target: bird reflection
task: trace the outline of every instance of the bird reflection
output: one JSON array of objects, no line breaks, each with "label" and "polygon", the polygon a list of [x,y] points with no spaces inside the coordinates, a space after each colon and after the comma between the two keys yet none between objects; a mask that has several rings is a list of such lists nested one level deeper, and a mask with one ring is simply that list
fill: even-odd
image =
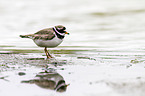
[{"label": "bird reflection", "polygon": [[55,69],[49,68],[49,70],[45,70],[44,72],[39,72],[34,78],[34,79],[26,81],[22,81],[22,83],[26,83],[35,84],[42,88],[54,90],[58,92],[62,92],[66,91],[67,86],[68,86],[65,82],[64,78],[59,74],[55,71],[53,70]]}]

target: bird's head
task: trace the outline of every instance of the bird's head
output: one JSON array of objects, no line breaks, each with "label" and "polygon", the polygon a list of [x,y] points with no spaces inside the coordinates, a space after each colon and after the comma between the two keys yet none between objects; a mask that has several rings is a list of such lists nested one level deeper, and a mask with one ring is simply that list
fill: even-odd
[{"label": "bird's head", "polygon": [[68,31],[67,33],[66,31],[66,27],[62,26],[63,25],[59,25],[55,26],[56,30],[60,33],[65,34],[63,35],[68,34],[69,35]]}]

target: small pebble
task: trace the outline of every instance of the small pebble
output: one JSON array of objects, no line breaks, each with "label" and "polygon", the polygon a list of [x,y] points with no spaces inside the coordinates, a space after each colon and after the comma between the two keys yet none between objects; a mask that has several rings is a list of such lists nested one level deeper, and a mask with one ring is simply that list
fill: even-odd
[{"label": "small pebble", "polygon": [[19,72],[18,75],[21,76],[25,75],[27,74],[23,72]]}]

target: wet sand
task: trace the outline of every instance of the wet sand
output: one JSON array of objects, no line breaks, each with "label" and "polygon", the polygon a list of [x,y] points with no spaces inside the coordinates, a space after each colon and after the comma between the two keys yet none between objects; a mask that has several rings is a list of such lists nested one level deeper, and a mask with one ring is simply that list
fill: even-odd
[{"label": "wet sand", "polygon": [[[9,49],[1,52],[0,58],[1,62],[0,61],[1,70],[0,83],[2,87],[0,89],[0,95],[6,96],[13,95],[17,96],[19,95],[24,96],[28,95],[29,96],[41,96],[45,95],[52,96],[72,96],[76,95],[83,96],[97,96],[95,95],[103,96],[107,96],[105,95],[112,96],[143,96],[145,88],[144,86],[145,82],[144,74],[145,70],[144,69],[145,67],[144,60],[141,58],[127,60],[126,55],[114,55],[121,52],[113,52],[115,54],[112,56],[108,56],[111,55],[109,51],[108,52],[100,51],[92,49],[86,50],[70,50],[70,48],[61,48],[63,49],[55,48],[58,50],[50,50],[54,58],[49,60],[47,59],[42,50],[19,50]],[[52,73],[59,74],[59,76],[52,77],[48,75],[49,79],[42,75],[39,81],[43,82],[41,78],[46,78],[47,80],[51,79],[55,81],[55,79],[61,76],[67,85],[66,89],[61,92],[57,92],[54,88],[48,85],[46,89],[42,87],[44,82],[40,85],[37,80],[37,84],[35,78],[42,72],[48,71],[53,70]],[[45,82],[47,83],[43,85],[45,85],[49,82]]]}]

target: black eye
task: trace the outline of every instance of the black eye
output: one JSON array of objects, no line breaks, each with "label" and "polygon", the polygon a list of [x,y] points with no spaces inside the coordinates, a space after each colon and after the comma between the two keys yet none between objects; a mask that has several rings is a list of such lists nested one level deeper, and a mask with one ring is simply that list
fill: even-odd
[{"label": "black eye", "polygon": [[64,28],[63,26],[63,30],[66,30],[65,26]]}]

